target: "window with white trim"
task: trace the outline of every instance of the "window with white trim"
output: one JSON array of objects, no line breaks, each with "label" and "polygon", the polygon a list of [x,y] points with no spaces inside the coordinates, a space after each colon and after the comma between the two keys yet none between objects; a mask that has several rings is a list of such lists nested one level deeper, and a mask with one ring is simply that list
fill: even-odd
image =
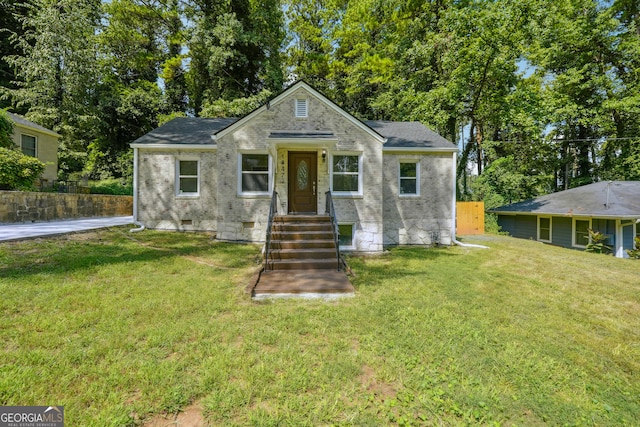
[{"label": "window with white trim", "polygon": [[21,150],[23,154],[34,157],[37,157],[37,138],[31,135],[21,134]]},{"label": "window with white trim", "polygon": [[552,238],[552,222],[551,217],[538,217],[538,241],[551,242]]},{"label": "window with white trim", "polygon": [[295,117],[298,118],[307,118],[308,116],[308,100],[305,98],[300,98],[295,100]]},{"label": "window with white trim", "polygon": [[401,196],[415,196],[420,194],[419,181],[419,162],[414,160],[415,161],[407,160],[409,161],[401,160],[399,164],[399,192]]},{"label": "window with white trim", "polygon": [[591,228],[591,219],[577,219],[573,218],[573,240],[572,244],[576,247],[585,247],[589,242],[589,228]]},{"label": "window with white trim", "polygon": [[332,176],[331,180],[332,186],[332,192],[338,195],[362,195],[362,155],[346,154],[334,154],[332,157]]},{"label": "window with white trim", "polygon": [[246,195],[268,195],[271,187],[271,162],[268,154],[264,153],[239,153],[239,184],[238,193]]},{"label": "window with white trim", "polygon": [[339,238],[339,247],[346,249],[354,249],[354,224],[338,224]]},{"label": "window with white trim", "polygon": [[176,161],[177,177],[177,194],[183,196],[197,196],[199,193],[199,161],[192,159],[179,159]]}]

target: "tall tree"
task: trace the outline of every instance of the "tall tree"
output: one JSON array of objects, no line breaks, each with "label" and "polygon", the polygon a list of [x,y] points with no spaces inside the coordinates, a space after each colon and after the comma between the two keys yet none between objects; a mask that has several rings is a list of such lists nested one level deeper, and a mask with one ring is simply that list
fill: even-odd
[{"label": "tall tree", "polygon": [[282,11],[277,0],[260,1],[256,0],[241,0],[228,3],[223,1],[203,1],[195,1],[195,6],[188,10],[188,16],[193,23],[188,39],[190,62],[187,77],[191,106],[195,114],[199,114],[205,104],[219,99],[230,100],[255,95],[264,89],[277,90],[281,89],[283,81],[280,49],[284,39]]},{"label": "tall tree", "polygon": [[24,5],[24,14],[18,17],[25,33],[14,33],[10,38],[18,53],[6,56],[5,60],[17,72],[18,87],[7,91],[15,106],[28,109],[28,116],[31,120],[57,131],[63,136],[60,142],[59,166],[63,173],[78,168],[84,151],[90,140],[96,123],[94,90],[98,74],[97,69],[95,36],[100,16],[100,0],[32,0]]}]

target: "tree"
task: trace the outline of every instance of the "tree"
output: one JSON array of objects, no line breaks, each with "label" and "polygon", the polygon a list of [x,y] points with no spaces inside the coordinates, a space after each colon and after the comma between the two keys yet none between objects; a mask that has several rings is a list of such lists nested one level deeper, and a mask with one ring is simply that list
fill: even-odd
[{"label": "tree", "polygon": [[0,109],[0,147],[9,148],[13,148],[15,145],[12,138],[13,130],[13,123],[9,116],[5,110]]}]

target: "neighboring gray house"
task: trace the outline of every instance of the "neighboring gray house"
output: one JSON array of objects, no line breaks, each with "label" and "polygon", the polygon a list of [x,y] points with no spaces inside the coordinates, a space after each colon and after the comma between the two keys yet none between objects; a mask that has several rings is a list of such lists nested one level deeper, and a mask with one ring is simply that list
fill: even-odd
[{"label": "neighboring gray house", "polygon": [[264,242],[272,194],[277,191],[277,214],[324,214],[326,193],[331,192],[339,225],[341,248],[356,251],[381,251],[385,245],[413,245],[450,244],[455,236],[455,178],[457,147],[418,122],[359,121],[307,84],[299,81],[259,108],[240,119],[177,118],[134,141],[134,219],[149,228],[180,230],[214,230],[219,240]]},{"label": "neighboring gray house", "polygon": [[612,246],[615,257],[628,257],[626,250],[634,248],[634,236],[640,236],[640,181],[610,181],[595,183],[488,210],[498,215],[498,223],[502,230],[515,237],[531,239],[570,248],[584,249],[588,243],[589,235],[589,228],[607,235],[607,244]]}]

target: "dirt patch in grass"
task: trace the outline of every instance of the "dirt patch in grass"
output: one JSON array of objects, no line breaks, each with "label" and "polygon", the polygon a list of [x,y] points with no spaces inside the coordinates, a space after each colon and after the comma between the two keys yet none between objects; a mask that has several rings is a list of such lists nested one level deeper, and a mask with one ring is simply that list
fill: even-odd
[{"label": "dirt patch in grass", "polygon": [[366,388],[367,392],[371,393],[384,400],[388,398],[394,398],[397,393],[396,389],[390,384],[383,382],[379,382],[376,377],[375,371],[371,367],[364,365],[362,369],[362,373],[359,378],[360,383]]},{"label": "dirt patch in grass", "polygon": [[194,403],[183,411],[177,414],[164,414],[158,415],[146,421],[143,425],[145,427],[200,427],[208,425],[204,419],[202,406],[198,403]]}]

